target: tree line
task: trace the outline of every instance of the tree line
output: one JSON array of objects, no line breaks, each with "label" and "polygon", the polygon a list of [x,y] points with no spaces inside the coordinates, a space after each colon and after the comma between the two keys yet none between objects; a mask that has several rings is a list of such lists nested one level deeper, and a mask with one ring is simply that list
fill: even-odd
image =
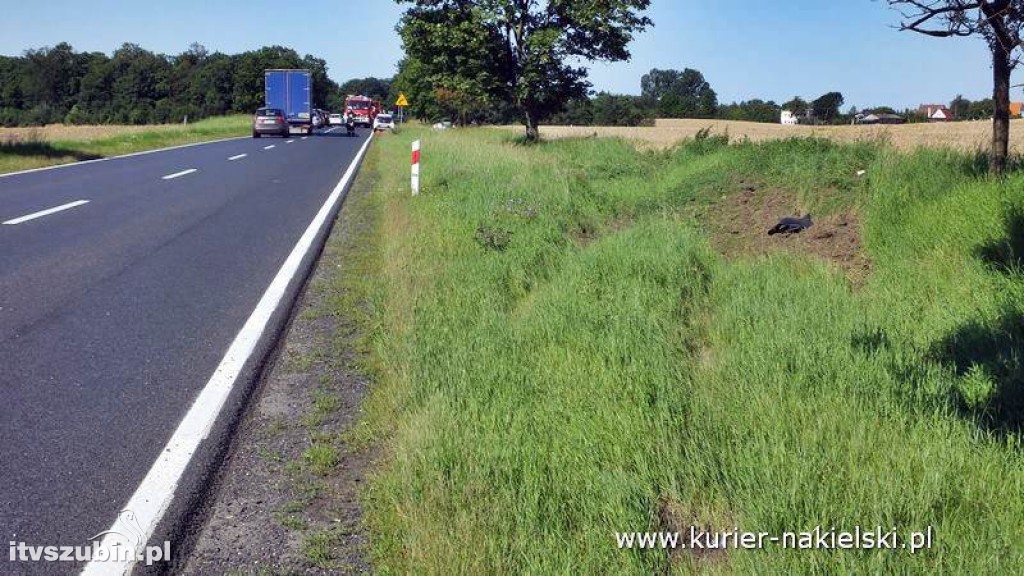
[{"label": "tree line", "polygon": [[100,52],[77,52],[67,42],[51,47],[29,50],[19,57],[0,56],[0,124],[7,126],[57,124],[144,124],[177,122],[233,113],[250,113],[264,104],[264,70],[272,68],[298,68],[311,70],[314,107],[341,110],[345,93],[360,93],[384,99],[390,95],[390,81],[373,78],[351,80],[340,86],[328,77],[326,60],[310,55],[300,56],[295,50],[279,46],[271,46],[232,55],[209,51],[201,45],[194,44],[178,55],[157,54],[134,44],[125,43],[110,55]]}]

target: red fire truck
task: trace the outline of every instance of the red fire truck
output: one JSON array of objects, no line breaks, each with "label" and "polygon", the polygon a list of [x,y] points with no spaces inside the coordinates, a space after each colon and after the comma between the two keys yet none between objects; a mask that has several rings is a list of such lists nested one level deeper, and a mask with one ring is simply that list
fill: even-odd
[{"label": "red fire truck", "polygon": [[355,123],[367,127],[372,127],[375,118],[382,110],[381,102],[372,98],[360,95],[349,95],[345,100],[345,113],[351,115]]}]

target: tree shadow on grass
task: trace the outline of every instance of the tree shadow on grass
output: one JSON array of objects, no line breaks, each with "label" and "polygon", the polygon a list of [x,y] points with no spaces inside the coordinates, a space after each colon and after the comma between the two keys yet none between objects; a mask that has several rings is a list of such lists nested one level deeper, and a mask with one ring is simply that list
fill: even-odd
[{"label": "tree shadow on grass", "polygon": [[[966,175],[977,178],[985,177],[991,175],[990,168],[990,153],[985,150],[978,150],[965,156],[961,164],[961,169]],[[1013,154],[1008,157],[1004,175],[1024,170],[1024,156]]]},{"label": "tree shadow on grass", "polygon": [[952,394],[961,410],[987,430],[1001,434],[1021,432],[1024,428],[1024,314],[1012,309],[993,322],[972,321],[963,325],[934,346],[932,356],[938,361],[952,368],[959,378]]},{"label": "tree shadow on grass", "polygon": [[92,160],[103,158],[102,155],[71,149],[56,148],[50,144],[45,142],[0,142],[0,156],[11,156],[42,157],[50,159],[65,158],[73,158],[77,161]]},{"label": "tree shadow on grass", "polygon": [[977,257],[994,269],[1004,273],[1024,270],[1024,206],[1016,205],[1009,205],[1004,212],[1004,221],[1003,225],[1005,233],[1004,237],[990,242],[977,249],[976,253]]}]

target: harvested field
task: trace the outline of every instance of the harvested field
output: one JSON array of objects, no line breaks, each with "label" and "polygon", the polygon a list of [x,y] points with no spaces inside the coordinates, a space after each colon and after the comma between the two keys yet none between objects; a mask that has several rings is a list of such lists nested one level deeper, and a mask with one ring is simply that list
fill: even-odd
[{"label": "harvested field", "polygon": [[[733,139],[748,138],[754,142],[795,137],[817,136],[847,142],[881,141],[889,143],[899,149],[909,151],[922,147],[939,148],[944,147],[969,152],[987,148],[991,137],[991,122],[980,121],[879,126],[787,126],[776,124],[715,120],[675,119],[659,119],[653,127],[540,126],[541,137],[552,139],[572,137],[602,136],[620,137],[635,141],[643,148],[668,148],[685,139],[694,137],[700,130],[710,127],[713,134],[727,134]],[[1024,120],[1011,121],[1011,152],[1024,154]],[[522,127],[510,127],[520,131]]]},{"label": "harvested field", "polygon": [[126,135],[158,131],[165,132],[186,132],[189,127],[180,124],[166,125],[142,125],[138,126],[116,125],[73,125],[54,124],[40,127],[0,128],[0,143],[21,143],[62,141],[69,142],[88,141]]}]

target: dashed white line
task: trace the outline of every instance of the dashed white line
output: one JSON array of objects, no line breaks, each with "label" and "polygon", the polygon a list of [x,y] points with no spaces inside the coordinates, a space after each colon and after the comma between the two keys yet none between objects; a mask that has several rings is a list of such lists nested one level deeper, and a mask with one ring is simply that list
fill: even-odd
[{"label": "dashed white line", "polygon": [[243,153],[244,154],[239,154],[228,158],[229,161],[234,161],[245,157],[248,155]]},{"label": "dashed white line", "polygon": [[303,136],[305,137],[301,137],[301,140],[305,140],[309,137]]},{"label": "dashed white line", "polygon": [[292,143],[296,140],[288,140],[284,143],[288,144]]},{"label": "dashed white line", "polygon": [[197,172],[197,169],[188,169],[179,172],[163,176],[162,179],[165,180],[169,180],[184,176],[192,173]]},{"label": "dashed white line", "polygon": [[275,148],[276,145],[271,145],[263,147],[263,150],[269,150]]},{"label": "dashed white line", "polygon": [[3,222],[2,225],[15,225],[66,210],[89,203],[89,200],[80,200],[40,211]]}]

